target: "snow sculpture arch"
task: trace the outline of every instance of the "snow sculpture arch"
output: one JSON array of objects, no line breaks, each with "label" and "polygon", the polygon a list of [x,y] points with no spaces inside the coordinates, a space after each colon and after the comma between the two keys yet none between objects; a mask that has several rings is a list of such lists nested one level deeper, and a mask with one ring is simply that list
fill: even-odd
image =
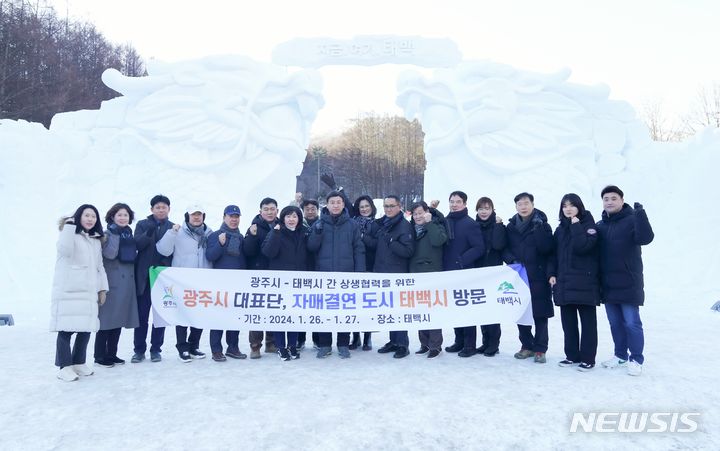
[{"label": "snow sculpture arch", "polygon": [[512,192],[531,191],[550,205],[554,205],[564,193],[575,192],[583,196],[591,196],[597,178],[617,174],[625,168],[625,155],[628,149],[648,144],[647,132],[628,103],[608,100],[609,90],[606,86],[589,87],[568,83],[570,71],[566,69],[548,75],[518,70],[509,66],[486,61],[465,61],[451,69],[438,69],[430,79],[415,71],[405,71],[398,81],[397,104],[403,108],[408,119],[418,118],[423,125],[427,163],[425,196],[444,199],[453,189],[465,189],[473,200],[482,195],[494,197]]}]

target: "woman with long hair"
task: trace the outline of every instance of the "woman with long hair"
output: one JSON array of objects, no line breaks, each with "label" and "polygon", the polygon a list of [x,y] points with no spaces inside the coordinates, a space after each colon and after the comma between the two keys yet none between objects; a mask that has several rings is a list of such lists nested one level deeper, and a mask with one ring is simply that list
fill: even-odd
[{"label": "woman with long hair", "polygon": [[[97,208],[89,204],[83,204],[70,216],[61,218],[59,225],[60,233],[57,244],[57,256],[52,289],[50,330],[57,332],[55,365],[61,368],[56,377],[64,381],[75,381],[80,376],[90,376],[94,371],[86,365],[86,352],[91,332],[98,331],[98,304],[102,305],[105,301],[108,288],[107,277],[102,263],[101,240],[103,233]],[[72,349],[70,344],[73,333],[76,335]]]},{"label": "woman with long hair", "polygon": [[[570,193],[563,196],[560,204],[559,217],[560,223],[554,232],[555,248],[555,258],[551,260],[549,282],[553,290],[554,303],[559,306],[561,311],[561,321],[564,334],[564,350],[567,358],[558,363],[563,367],[577,366],[579,371],[587,371],[594,368],[598,341],[596,310],[600,300],[599,281],[599,259],[598,236],[594,219],[591,213],[585,209],[583,202],[577,194]],[[578,315],[580,319],[581,333],[578,332]]]}]

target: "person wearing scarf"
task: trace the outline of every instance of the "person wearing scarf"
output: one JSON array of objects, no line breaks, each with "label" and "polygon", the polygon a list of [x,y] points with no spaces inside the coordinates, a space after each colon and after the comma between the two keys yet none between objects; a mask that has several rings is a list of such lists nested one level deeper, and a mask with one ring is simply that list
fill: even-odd
[{"label": "person wearing scarf", "polygon": [[[243,250],[243,236],[239,230],[241,215],[239,207],[235,205],[229,205],[224,209],[223,222],[219,230],[209,235],[207,245],[206,256],[215,269],[247,269],[247,264]],[[222,338],[223,330],[210,330],[210,344],[213,360],[217,362],[227,361],[226,356],[235,359],[244,359],[248,356],[239,350],[239,331],[235,330],[225,331],[227,346],[227,352],[223,354]]]},{"label": "person wearing scarf", "polygon": [[[502,254],[507,242],[507,236],[506,229],[502,221],[496,214],[493,202],[489,197],[481,197],[476,204],[476,221],[480,226],[482,232],[485,245],[485,253],[482,258],[477,261],[477,267],[501,266],[503,263]],[[499,352],[499,345],[501,334],[501,328],[500,324],[488,324],[481,326],[482,342],[481,346],[477,348],[477,352],[487,357],[491,357],[495,355]]]},{"label": "person wearing scarf", "polygon": [[104,216],[108,226],[102,245],[103,262],[108,279],[109,285],[113,287],[108,293],[106,302],[99,309],[99,316],[100,326],[95,338],[94,354],[95,364],[104,367],[111,367],[126,363],[117,356],[118,344],[122,328],[136,328],[139,324],[139,319],[135,289],[134,265],[137,253],[137,246],[130,226],[134,218],[134,213],[128,205],[123,203],[115,203]]},{"label": "person wearing scarf", "polygon": [[[377,231],[377,226],[374,221],[377,213],[373,200],[369,195],[362,195],[356,199],[352,206],[353,214],[353,221],[359,225],[362,240],[365,245],[366,270],[372,273],[375,260],[375,249],[377,241],[373,238]],[[371,332],[363,332],[362,351],[372,351]],[[360,332],[353,332],[352,341],[349,347],[350,351],[361,347]]]},{"label": "person wearing scarf", "polygon": [[505,263],[518,263],[524,265],[526,270],[530,289],[535,333],[532,332],[532,326],[526,325],[518,325],[521,349],[513,356],[518,359],[526,359],[534,356],[534,363],[546,364],[546,354],[548,347],[548,319],[554,316],[554,312],[549,281],[548,268],[548,263],[554,248],[554,244],[551,227],[547,222],[547,215],[534,207],[534,195],[524,192],[514,197],[517,213],[510,219],[507,228],[507,246],[503,255]]},{"label": "person wearing scarf", "polygon": [[[200,205],[192,205],[186,210],[184,223],[174,225],[172,230],[168,231],[157,244],[157,249],[160,254],[167,256],[172,255],[172,267],[199,268],[212,268],[211,264],[206,257],[206,252],[208,237],[213,231],[205,224],[205,211]],[[177,349],[179,353],[179,359],[184,362],[189,362],[193,359],[201,359],[205,357],[204,353],[199,350],[199,343],[202,333],[202,329],[190,327],[190,334],[188,338],[186,326],[176,325]]]},{"label": "person wearing scarf", "polygon": [[[453,191],[449,197],[450,212],[446,216],[448,241],[445,247],[443,258],[443,270],[447,271],[474,268],[477,260],[485,254],[485,245],[479,225],[468,215],[467,202],[467,194],[461,191]],[[454,328],[455,335],[453,344],[445,348],[446,352],[452,353],[457,352],[459,357],[470,357],[476,354],[476,343],[477,327],[473,326],[458,327]]]},{"label": "person wearing scarf", "polygon": [[[384,197],[383,204],[385,215],[376,221],[378,228],[375,236],[376,242],[376,257],[373,273],[409,273],[409,260],[413,255],[415,248],[415,241],[413,237],[413,226],[403,218],[402,207],[399,197],[394,195]],[[393,357],[397,359],[403,358],[409,355],[408,347],[409,343],[408,331],[390,331],[389,340],[377,353],[393,353]]]},{"label": "person wearing scarf", "polygon": [[[447,241],[447,235],[444,216],[434,208],[430,208],[423,200],[411,205],[412,218],[411,223],[414,227],[415,251],[409,261],[409,272],[413,273],[434,272],[442,271],[443,251],[444,246]],[[427,358],[435,358],[441,353],[443,340],[442,329],[418,330],[421,347],[415,354],[422,355],[427,354]]]}]

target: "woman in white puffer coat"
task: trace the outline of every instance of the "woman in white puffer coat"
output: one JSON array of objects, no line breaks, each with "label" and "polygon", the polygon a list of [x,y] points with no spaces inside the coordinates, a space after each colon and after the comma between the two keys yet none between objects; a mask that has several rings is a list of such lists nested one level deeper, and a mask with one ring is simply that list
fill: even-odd
[{"label": "woman in white puffer coat", "polygon": [[[93,205],[85,204],[79,207],[72,217],[65,217],[60,220],[60,233],[57,244],[57,256],[52,291],[50,331],[58,332],[55,365],[61,368],[56,377],[65,381],[77,380],[79,376],[90,376],[94,371],[85,365],[87,345],[92,332],[96,332],[99,326],[98,313],[98,304],[104,303],[108,287],[107,277],[104,269],[101,251],[101,240],[103,234],[98,211]],[[70,345],[71,337],[75,332],[76,336],[72,349]]]}]

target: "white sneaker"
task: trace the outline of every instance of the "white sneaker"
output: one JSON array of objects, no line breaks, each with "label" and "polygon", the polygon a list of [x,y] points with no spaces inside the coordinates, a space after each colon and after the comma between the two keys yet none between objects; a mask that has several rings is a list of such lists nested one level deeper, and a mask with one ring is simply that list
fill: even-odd
[{"label": "white sneaker", "polygon": [[94,372],[94,371],[86,365],[84,364],[76,364],[78,365],[73,365],[72,368],[77,375],[80,376],[89,376],[95,373]]},{"label": "white sneaker", "polygon": [[68,382],[72,381],[76,381],[78,379],[78,375],[74,371],[72,366],[68,366],[63,368],[58,371],[57,376],[58,379]]},{"label": "white sneaker", "polygon": [[606,360],[602,362],[602,366],[606,368],[623,368],[627,366],[627,361],[619,358],[615,356],[614,356],[610,359]]},{"label": "white sneaker", "polygon": [[635,361],[632,361],[628,362],[627,367],[628,375],[633,376],[640,376],[642,372],[642,364],[640,364]]}]

